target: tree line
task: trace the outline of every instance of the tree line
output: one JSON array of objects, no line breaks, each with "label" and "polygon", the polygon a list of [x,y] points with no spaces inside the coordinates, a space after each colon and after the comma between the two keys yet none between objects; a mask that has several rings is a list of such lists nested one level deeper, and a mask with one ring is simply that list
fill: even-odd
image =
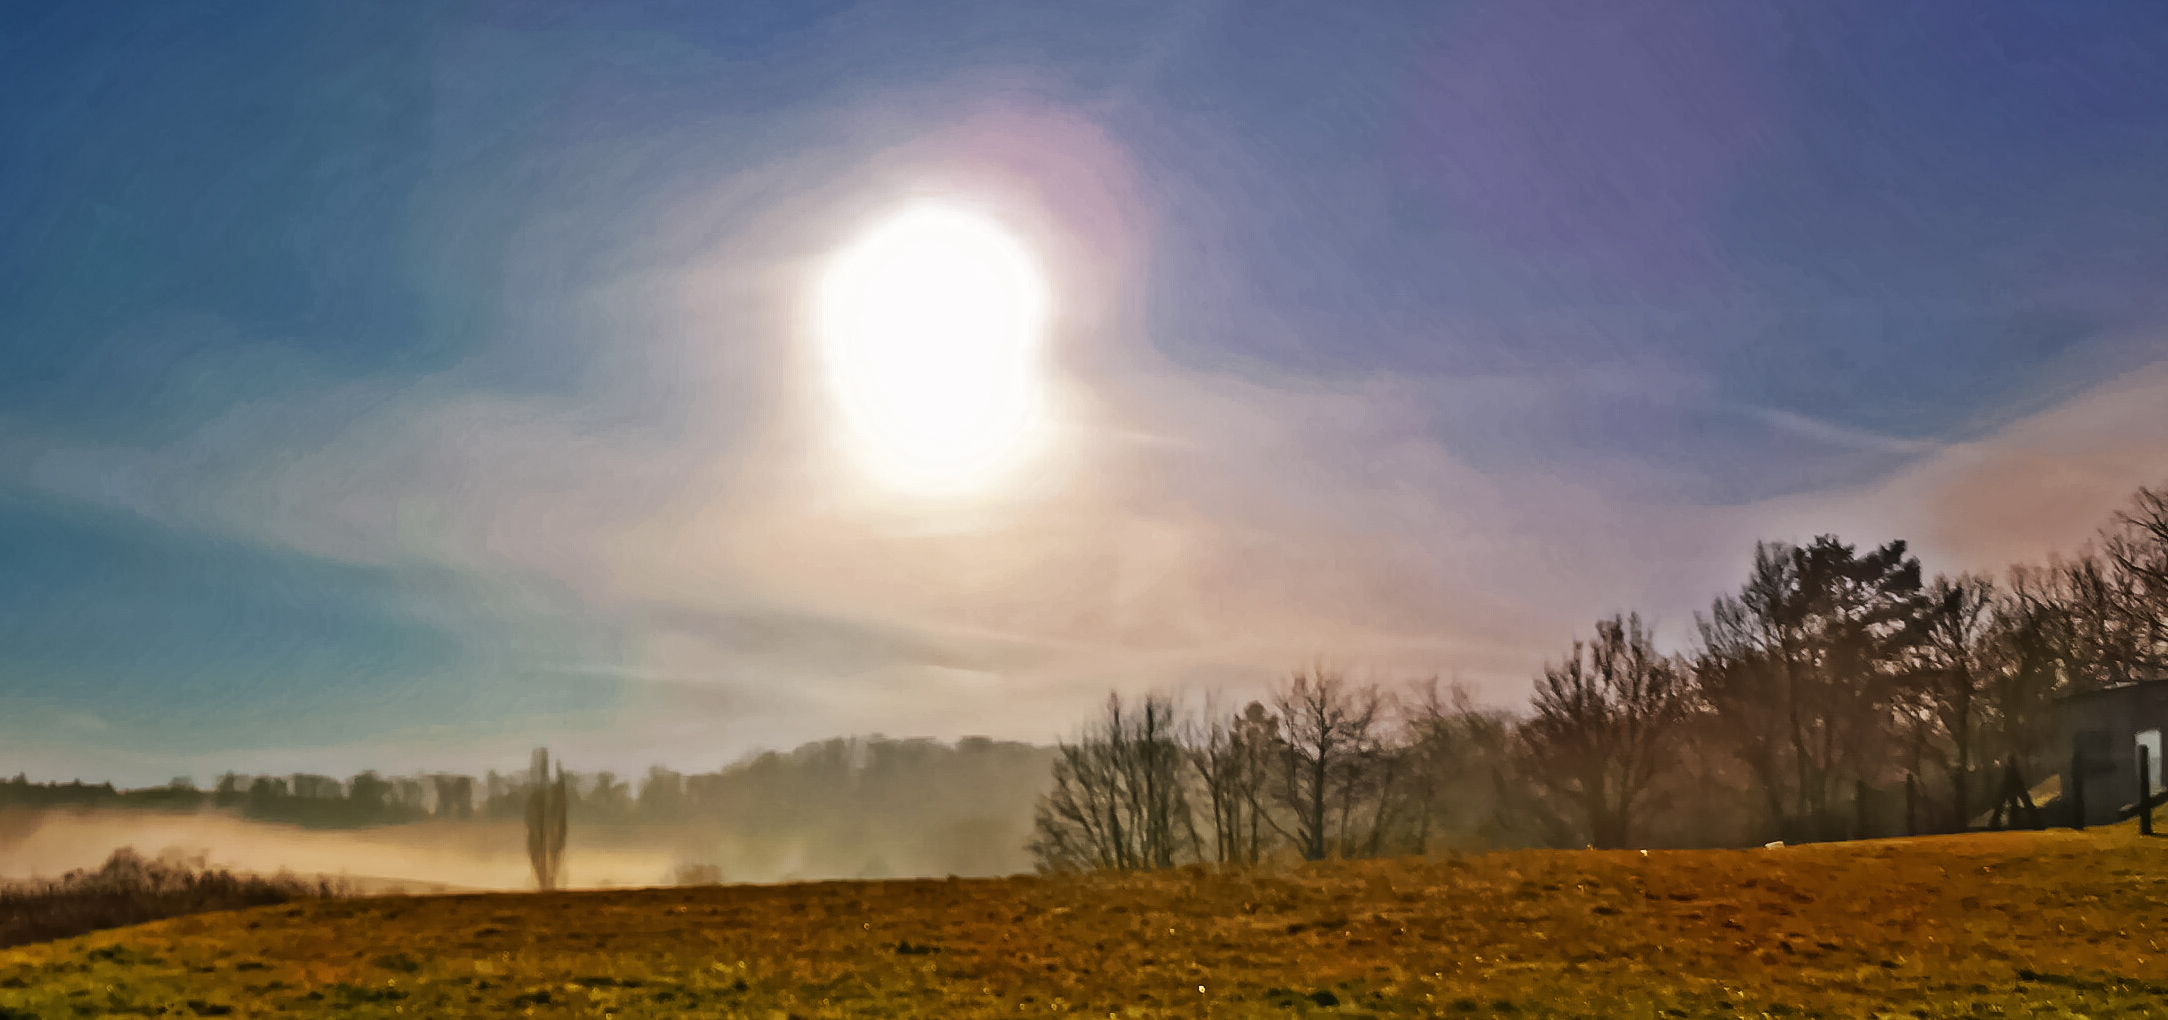
[{"label": "tree line", "polygon": [[213,790],[199,789],[189,777],[176,778],[167,785],[123,790],[110,783],[89,784],[80,781],[37,783],[20,774],[10,780],[0,780],[0,809],[100,808],[162,810],[233,809],[249,818],[327,828],[406,823],[437,817],[472,817],[473,778],[461,776],[386,777],[368,770],[343,781],[329,776],[302,773],[280,776],[222,775]]},{"label": "tree line", "polygon": [[0,781],[0,810],[74,808],[177,810],[223,809],[253,820],[326,828],[455,822],[526,824],[538,789],[550,792],[548,846],[595,838],[665,841],[690,861],[725,862],[730,879],[1010,873],[1028,866],[1020,848],[1053,751],[1047,747],[969,736],[956,741],[874,736],[828,739],[785,751],[764,751],[710,772],[681,772],[657,766],[630,778],[607,771],[578,772],[553,761],[551,774],[538,782],[535,769],[491,771],[479,777],[447,773],[389,776],[367,770],[344,780],[319,774],[222,775],[206,790],[185,777],[158,787],[123,791],[108,783]]},{"label": "tree line", "polygon": [[1460,690],[1357,682],[1323,664],[1296,671],[1240,710],[1214,702],[1190,712],[1165,693],[1110,698],[1102,711],[1056,751],[1051,789],[1037,804],[1029,850],[1041,871],[1154,868],[1189,862],[1254,863],[1276,854],[1312,859],[1423,853],[1439,845],[1743,846],[1968,829],[1990,809],[1997,783],[2033,781],[2051,769],[2054,700],[2065,695],[2168,674],[2168,488],[2140,488],[2083,552],[2003,572],[1927,577],[1902,540],[1863,551],[1826,534],[1806,544],[1759,542],[1744,583],[1697,614],[1690,648],[1662,652],[1638,613],[1614,614],[1541,669],[1524,712],[1479,711]]}]

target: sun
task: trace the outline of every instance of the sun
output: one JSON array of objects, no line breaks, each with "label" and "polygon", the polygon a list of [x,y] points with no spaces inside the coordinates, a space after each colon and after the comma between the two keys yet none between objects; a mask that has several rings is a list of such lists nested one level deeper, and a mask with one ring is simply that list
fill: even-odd
[{"label": "sun", "polygon": [[1022,242],[990,217],[962,207],[930,203],[910,207],[883,220],[833,258],[819,281],[815,306],[816,334],[824,368],[857,456],[873,474],[898,487],[930,494],[982,487],[1020,459],[1040,425],[1043,412],[1042,349],[1049,311],[1048,288],[1035,259]]}]

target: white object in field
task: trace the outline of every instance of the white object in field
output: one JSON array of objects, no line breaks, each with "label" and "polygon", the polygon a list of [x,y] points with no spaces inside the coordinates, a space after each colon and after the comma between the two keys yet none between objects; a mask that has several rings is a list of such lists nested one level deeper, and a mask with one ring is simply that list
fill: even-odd
[{"label": "white object in field", "polygon": [[2149,756],[2148,781],[2150,789],[2157,795],[2162,789],[2162,750],[2161,731],[2157,728],[2136,733],[2134,746],[2146,748]]},{"label": "white object in field", "polygon": [[1765,848],[1771,849],[1782,848],[1786,845],[1783,840],[1776,840],[1765,844]]}]

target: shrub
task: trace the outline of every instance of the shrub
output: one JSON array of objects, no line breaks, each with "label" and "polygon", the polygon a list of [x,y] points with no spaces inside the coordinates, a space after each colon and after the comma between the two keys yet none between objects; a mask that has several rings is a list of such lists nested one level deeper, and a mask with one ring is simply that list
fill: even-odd
[{"label": "shrub", "polygon": [[54,881],[37,881],[0,885],[0,948],[76,936],[92,931],[127,926],[175,916],[276,904],[307,898],[330,898],[348,894],[343,884],[328,880],[309,881],[284,873],[274,877],[242,875],[175,860],[146,860],[129,847],[115,851],[97,871],[77,869]]}]

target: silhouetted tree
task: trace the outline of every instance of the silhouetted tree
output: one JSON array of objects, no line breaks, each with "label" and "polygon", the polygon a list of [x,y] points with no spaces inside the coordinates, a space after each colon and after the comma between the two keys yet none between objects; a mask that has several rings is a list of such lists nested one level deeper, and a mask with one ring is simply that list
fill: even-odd
[{"label": "silhouetted tree", "polygon": [[274,817],[278,811],[280,804],[287,796],[286,782],[280,778],[259,776],[252,781],[249,787],[244,812],[253,817]]},{"label": "silhouetted tree", "polygon": [[2158,490],[2141,486],[2134,494],[2129,508],[2118,513],[2103,539],[2104,550],[2123,582],[2116,587],[2124,594],[2124,613],[2131,636],[2133,668],[2154,674],[2168,672],[2168,484]]},{"label": "silhouetted tree", "polygon": [[2054,606],[2057,626],[2052,632],[2057,639],[2065,689],[2073,692],[2099,689],[2143,675],[2154,659],[2139,608],[2144,598],[2141,579],[2118,568],[2116,562],[2088,551],[2050,564],[2047,581],[2038,594]]},{"label": "silhouetted tree", "polygon": [[1708,617],[1699,619],[1703,648],[1693,667],[1697,695],[1722,721],[1758,785],[1775,829],[1788,841],[1840,837],[1849,826],[1838,799],[1855,778],[1876,778],[1890,760],[1905,694],[1918,679],[1911,652],[1923,638],[1926,609],[1918,561],[1906,555],[1903,541],[1893,541],[1863,556],[1829,535],[1805,547],[1759,542],[1750,578],[1738,595],[1718,599]]},{"label": "silhouetted tree", "polygon": [[230,771],[221,775],[214,790],[213,799],[214,806],[221,808],[235,807],[241,804],[245,796],[240,787],[240,777]]},{"label": "silhouetted tree", "polygon": [[1241,714],[1224,714],[1208,703],[1205,722],[1188,739],[1187,755],[1206,793],[1211,813],[1215,859],[1221,863],[1256,864],[1262,859],[1272,829],[1264,820],[1273,763],[1281,753],[1278,722],[1260,702],[1251,702]]},{"label": "silhouetted tree", "polygon": [[1682,664],[1658,653],[1637,615],[1598,620],[1592,642],[1575,642],[1563,664],[1546,666],[1536,685],[1531,717],[1522,727],[1530,774],[1552,795],[1572,804],[1581,816],[1594,845],[1602,849],[1630,846],[1636,814],[1654,779],[1672,758],[1671,740],[1682,717],[1688,686]]},{"label": "silhouetted tree", "polygon": [[2028,766],[2039,764],[2051,737],[2050,709],[2055,696],[2080,682],[2076,633],[2058,582],[2064,576],[2058,568],[2014,567],[1994,619],[1994,637],[1989,646],[1986,721],[1996,739],[1994,753],[1981,756],[1982,763],[2012,759]]},{"label": "silhouetted tree", "polygon": [[617,824],[632,822],[636,818],[638,803],[630,783],[621,779],[612,771],[604,770],[592,774],[566,773],[568,792],[568,809],[571,816],[586,823]]},{"label": "silhouetted tree", "polygon": [[638,797],[638,815],[643,822],[676,823],[685,820],[685,785],[683,774],[658,766],[652,766],[642,785]]},{"label": "silhouetted tree", "polygon": [[1938,575],[1926,592],[1929,609],[1926,618],[1922,689],[1926,711],[1948,743],[1949,753],[1943,764],[1950,786],[1952,829],[1964,829],[1971,816],[1970,782],[1980,759],[1979,723],[1986,704],[1983,687],[1992,681],[1997,599],[1996,586],[1988,579],[1968,574],[1952,579]]},{"label": "silhouetted tree", "polygon": [[1280,761],[1276,763],[1275,794],[1289,821],[1282,828],[1271,813],[1265,816],[1306,860],[1319,860],[1333,854],[1355,856],[1361,848],[1375,845],[1370,832],[1350,834],[1366,799],[1377,805],[1393,793],[1389,781],[1398,773],[1380,767],[1387,748],[1381,739],[1386,705],[1375,684],[1351,685],[1337,672],[1314,667],[1296,672],[1273,693],[1273,705],[1281,726]]},{"label": "silhouetted tree", "polygon": [[1413,687],[1406,702],[1404,728],[1408,764],[1407,797],[1410,807],[1402,846],[1413,853],[1428,853],[1435,845],[1479,849],[1538,845],[1575,846],[1570,826],[1553,811],[1527,773],[1518,716],[1507,710],[1478,708],[1466,688],[1458,682],[1443,688],[1433,679]]},{"label": "silhouetted tree", "polygon": [[1735,846],[1769,838],[1755,817],[1760,800],[1752,774],[1735,752],[1736,744],[1724,720],[1692,698],[1673,738],[1677,752],[1669,769],[1657,776],[1642,823],[1637,824],[1640,840],[1652,846],[1689,847]]},{"label": "silhouetted tree", "polygon": [[437,774],[429,777],[435,792],[434,816],[443,819],[466,820],[472,818],[474,783],[473,777],[458,775]]},{"label": "silhouetted tree", "polygon": [[353,776],[347,786],[347,816],[357,823],[383,819],[389,811],[394,786],[387,782],[372,769]]},{"label": "silhouetted tree", "polygon": [[558,887],[563,877],[563,855],[566,837],[567,784],[561,764],[552,778],[547,749],[536,749],[534,756],[526,813],[527,843],[530,860],[540,890],[551,891]]},{"label": "silhouetted tree", "polygon": [[1138,710],[1126,709],[1118,695],[1111,695],[1100,719],[1086,726],[1076,741],[1060,743],[1053,769],[1053,789],[1039,800],[1028,849],[1041,872],[1062,872],[1099,869],[1127,870],[1167,867],[1195,855],[1199,842],[1184,787],[1183,752],[1177,741],[1177,720],[1172,698],[1150,693]]}]

